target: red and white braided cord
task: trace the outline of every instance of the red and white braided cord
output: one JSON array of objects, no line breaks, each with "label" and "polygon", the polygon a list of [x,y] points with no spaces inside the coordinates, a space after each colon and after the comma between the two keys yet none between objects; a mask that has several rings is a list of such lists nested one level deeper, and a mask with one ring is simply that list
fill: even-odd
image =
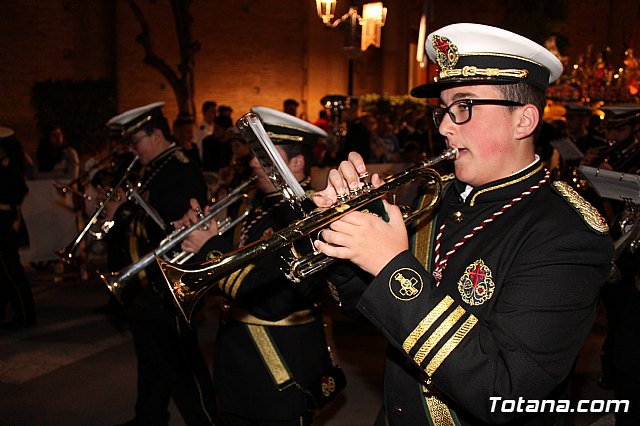
[{"label": "red and white braided cord", "polygon": [[452,249],[447,252],[442,260],[440,260],[440,248],[442,236],[446,225],[443,223],[436,238],[435,249],[435,264],[436,266],[433,272],[433,275],[436,280],[437,286],[442,278],[442,274],[451,255],[453,254],[462,246],[488,224],[492,222],[510,208],[525,197],[531,194],[541,187],[550,177],[549,171],[547,170],[544,177],[537,183],[510,201],[488,218],[481,222],[481,224],[475,227],[458,242],[454,245]]}]

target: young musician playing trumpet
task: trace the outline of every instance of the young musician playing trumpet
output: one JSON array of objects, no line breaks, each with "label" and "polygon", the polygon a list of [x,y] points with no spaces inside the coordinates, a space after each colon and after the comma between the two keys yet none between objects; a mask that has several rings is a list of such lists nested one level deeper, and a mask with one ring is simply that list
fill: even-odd
[{"label": "young musician playing trumpet", "polygon": [[[270,253],[236,271],[217,284],[217,290],[223,295],[222,318],[216,341],[214,356],[214,382],[218,401],[216,425],[251,425],[274,424],[285,426],[309,425],[320,402],[314,390],[331,364],[324,333],[322,315],[318,302],[325,283],[316,278],[307,279],[296,285],[289,282],[278,268],[279,253]],[[207,230],[194,230],[182,243],[182,250],[199,253],[192,260],[196,262],[215,257],[273,234],[297,219],[299,214],[274,187],[257,160],[253,158],[249,164],[257,178],[257,193],[251,202],[253,208],[242,224],[237,240],[233,242],[218,233],[216,223],[212,221]],[[310,167],[313,160],[313,149],[318,137],[326,137],[326,132],[307,122],[282,112],[263,107],[255,107],[252,111],[260,116],[277,150],[293,175],[304,188],[308,188]],[[177,226],[188,226],[197,221],[200,204],[192,200],[192,209]]]},{"label": "young musician playing trumpet", "polygon": [[[127,286],[123,296],[138,362],[137,375],[137,398],[135,406],[135,418],[123,424],[130,425],[167,425],[169,420],[168,403],[173,399],[186,424],[193,425],[209,425],[213,424],[214,398],[209,371],[198,346],[197,331],[189,326],[177,312],[160,271],[156,265],[150,265],[138,274],[138,280]],[[162,111],[163,103],[155,103],[125,112],[111,119],[107,124],[111,133],[128,145],[144,167],[140,181],[135,189],[146,205],[143,209],[140,204],[121,198],[114,216],[114,225],[107,235],[110,269],[117,272],[157,247],[162,239],[171,231],[170,223],[180,218],[190,199],[195,198],[203,202],[206,198],[206,185],[199,169],[170,139],[169,125]]]},{"label": "young musician playing trumpet", "polygon": [[[384,404],[377,424],[385,425],[515,423],[540,424],[557,413],[509,409],[510,402],[558,399],[568,384],[570,370],[593,322],[599,291],[609,272],[612,244],[604,218],[565,183],[551,181],[534,150],[534,138],[541,120],[547,86],[561,75],[562,64],[551,52],[523,37],[497,28],[473,24],[453,24],[430,34],[426,43],[428,57],[440,66],[440,80],[412,89],[412,96],[440,98],[432,116],[448,147],[456,147],[455,178],[448,180],[436,213],[408,232],[398,207],[386,204],[389,222],[370,214],[355,211],[332,223],[315,244],[326,255],[346,260],[370,274],[370,282],[361,279],[346,262],[331,278],[345,307],[354,309],[383,332],[390,344],[386,362]],[[351,152],[349,159],[330,172],[327,187],[313,198],[319,206],[329,206],[359,183],[358,174],[367,170],[361,155]],[[381,179],[375,174],[371,183],[381,185]]]}]

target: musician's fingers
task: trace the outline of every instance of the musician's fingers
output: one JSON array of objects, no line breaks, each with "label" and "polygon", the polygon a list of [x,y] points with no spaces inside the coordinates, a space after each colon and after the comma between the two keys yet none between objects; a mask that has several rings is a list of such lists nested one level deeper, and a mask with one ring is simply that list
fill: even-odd
[{"label": "musician's fingers", "polygon": [[348,161],[342,161],[339,166],[339,171],[342,176],[344,180],[347,184],[349,189],[353,190],[358,188],[362,186],[362,183],[359,177],[359,174],[356,170],[356,166],[352,162]]},{"label": "musician's fingers", "polygon": [[343,235],[341,232],[337,232],[331,229],[324,229],[321,234],[321,238],[318,238],[321,242],[335,246],[344,246],[340,243],[344,241]]},{"label": "musician's fingers", "polygon": [[382,180],[378,173],[374,173],[371,178],[371,182],[374,188],[378,188],[380,186],[385,183],[383,179]]},{"label": "musician's fingers", "polygon": [[329,173],[328,178],[328,185],[334,189],[337,198],[348,194],[348,186],[347,182],[344,178],[340,171],[336,169],[332,169]]},{"label": "musician's fingers", "polygon": [[198,211],[194,210],[195,209],[191,209],[187,211],[186,215],[189,221],[189,225],[190,224],[196,223],[199,220]]},{"label": "musician's fingers", "polygon": [[199,203],[196,198],[191,198],[190,201],[190,205],[191,209],[197,211],[201,209],[201,207]]},{"label": "musician's fingers", "polygon": [[313,193],[311,200],[319,207],[329,207],[334,204],[334,200],[336,199],[336,194],[334,188],[328,188],[324,190]]},{"label": "musician's fingers", "polygon": [[353,151],[348,154],[348,160],[353,166],[355,170],[358,174],[361,174],[366,172],[366,166],[364,160],[360,154],[354,151]]},{"label": "musician's fingers", "polygon": [[181,249],[186,252],[190,253],[194,253],[198,251],[196,247],[189,239],[185,239],[181,244]]},{"label": "musician's fingers", "polygon": [[330,244],[319,240],[314,241],[314,246],[320,251],[326,255],[330,257],[341,259],[349,259],[350,255],[350,251],[347,247],[335,246]]},{"label": "musician's fingers", "polygon": [[353,211],[343,216],[340,220],[335,221],[330,224],[330,228],[336,231],[350,234],[349,229],[353,226],[366,226],[368,218],[373,217],[371,214],[357,211]]}]

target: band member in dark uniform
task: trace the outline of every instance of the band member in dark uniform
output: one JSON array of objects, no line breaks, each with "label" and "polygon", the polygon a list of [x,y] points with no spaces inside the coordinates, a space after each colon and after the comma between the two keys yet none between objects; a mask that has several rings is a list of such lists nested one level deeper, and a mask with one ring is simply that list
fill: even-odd
[{"label": "band member in dark uniform", "polygon": [[[188,425],[212,425],[214,395],[209,372],[199,349],[196,330],[192,328],[177,314],[166,284],[156,264],[145,268],[136,281],[128,284],[124,294],[126,311],[133,337],[138,364],[138,391],[134,418],[126,425],[168,425],[168,407],[171,397]],[[112,134],[126,141],[143,166],[140,181],[132,185],[142,197],[144,206],[122,193],[113,217],[115,224],[108,234],[110,267],[116,271],[130,264],[157,247],[166,234],[172,231],[171,222],[180,218],[192,197],[204,203],[206,196],[206,186],[201,172],[175,144],[171,143],[168,123],[162,112],[163,103],[155,103],[125,112],[111,119],[107,124]]]},{"label": "band member in dark uniform", "polygon": [[[21,233],[27,233],[20,210],[21,205],[28,191],[23,172],[23,168],[17,163],[25,160],[21,149],[14,149],[18,145],[12,129],[0,126],[0,273],[0,322],[0,330],[7,330],[30,326],[36,324],[36,316],[31,288],[20,260],[19,249],[21,242]],[[11,307],[13,318],[5,321],[5,311],[7,304]]]},{"label": "band member in dark uniform", "polygon": [[617,284],[625,287],[624,302],[620,307],[618,326],[615,331],[616,335],[614,346],[613,366],[615,371],[613,387],[616,399],[629,400],[629,412],[616,412],[616,426],[632,426],[640,424],[640,369],[637,364],[640,357],[640,252],[636,250],[632,257],[633,278],[627,282]]},{"label": "band member in dark uniform", "polygon": [[609,148],[601,164],[594,164],[594,167],[598,167],[628,173],[637,173],[640,168],[640,140],[638,140],[638,134],[640,131],[640,105],[634,104],[614,104],[604,106],[600,108],[605,114],[602,124],[607,141],[611,141]]},{"label": "band member in dark uniform", "polygon": [[[455,175],[447,179],[437,210],[408,234],[399,208],[386,203],[389,221],[363,212],[351,212],[323,231],[315,246],[329,256],[347,259],[372,276],[373,281],[359,279],[345,262],[331,279],[344,305],[350,305],[382,331],[390,344],[386,360],[383,407],[377,425],[455,424],[474,425],[489,423],[532,424],[553,424],[557,413],[534,408],[537,400],[558,400],[567,385],[571,368],[592,327],[600,289],[610,268],[612,245],[605,219],[564,182],[553,182],[534,151],[534,135],[541,121],[548,83],[557,79],[563,70],[560,61],[543,47],[519,35],[493,27],[474,24],[452,24],[430,34],[426,43],[428,57],[440,66],[439,80],[413,89],[412,96],[440,98],[432,117],[455,157]],[[323,207],[336,201],[336,194],[345,194],[366,168],[362,158],[354,152],[339,169],[330,171],[329,186],[313,199]],[[374,187],[382,183],[377,175],[371,176]],[[524,409],[514,407],[522,398]]]},{"label": "band member in dark uniform", "polygon": [[[612,200],[611,204],[615,219],[611,221],[612,234],[617,240],[627,242],[617,246],[623,248],[615,262],[617,274],[612,275],[612,279],[603,287],[602,298],[607,317],[607,334],[603,344],[601,357],[602,369],[598,382],[601,387],[614,390],[616,398],[630,400],[630,410],[626,413],[616,413],[616,425],[620,426],[640,424],[640,372],[637,361],[640,352],[638,318],[638,306],[640,306],[640,282],[638,278],[640,269],[640,254],[637,250],[638,239],[628,236],[637,233],[640,222],[637,200],[630,200],[626,203]],[[640,170],[640,104],[612,104],[600,108],[606,113],[602,123],[609,146],[605,161],[600,167],[610,169],[622,173],[638,174]]]},{"label": "band member in dark uniform", "polygon": [[[218,283],[218,290],[223,296],[222,320],[217,337],[214,359],[214,382],[219,405],[216,425],[309,425],[319,402],[317,390],[325,373],[332,365],[323,328],[322,314],[318,304],[319,294],[327,284],[313,277],[295,285],[285,278],[279,267],[279,253],[271,253],[243,267]],[[326,132],[307,122],[282,112],[262,107],[256,107],[252,110],[259,114],[270,137],[294,176],[304,188],[308,188],[310,167],[313,160],[313,149],[319,136],[326,137]],[[275,189],[255,157],[250,164],[257,178],[257,192],[251,203],[253,208],[243,223],[235,244],[240,247],[268,236],[287,226],[301,215]],[[208,231],[194,230],[182,244],[183,250],[197,252],[200,259],[216,256],[231,250],[233,243],[217,235],[217,227],[213,225]],[[184,219],[184,225],[197,221],[194,211],[200,206],[194,202],[192,211]]]}]

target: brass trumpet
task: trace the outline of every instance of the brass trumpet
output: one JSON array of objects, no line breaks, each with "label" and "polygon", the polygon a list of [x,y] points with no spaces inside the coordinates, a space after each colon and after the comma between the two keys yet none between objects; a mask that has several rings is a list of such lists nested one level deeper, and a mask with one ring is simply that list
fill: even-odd
[{"label": "brass trumpet", "polygon": [[405,222],[409,222],[431,212],[439,200],[442,188],[441,176],[431,167],[442,161],[456,159],[458,149],[450,148],[438,156],[424,161],[389,178],[378,189],[366,184],[357,194],[326,209],[318,208],[299,220],[269,237],[255,242],[218,258],[192,267],[178,267],[158,257],[157,260],[168,283],[176,305],[188,323],[196,304],[207,291],[214,287],[219,280],[239,269],[256,258],[286,247],[290,247],[291,257],[284,260],[289,264],[285,274],[292,282],[298,282],[305,277],[322,269],[334,260],[315,250],[307,255],[303,255],[293,246],[305,238],[313,248],[312,239],[323,229],[350,212],[361,209],[403,185],[422,180],[435,189],[433,197],[429,205],[419,210],[405,213]]},{"label": "brass trumpet", "polygon": [[[134,263],[117,272],[109,273],[98,273],[110,292],[122,303],[124,289],[129,281],[150,264],[158,257],[163,256],[184,240],[190,233],[199,228],[205,226],[207,222],[230,206],[247,196],[245,189],[256,180],[255,176],[236,188],[227,195],[212,205],[209,212],[201,215],[197,222],[188,227],[184,226],[174,231],[159,243],[158,247],[144,256]],[[247,210],[233,220],[229,217],[218,223],[218,232],[220,236],[234,227],[250,212]],[[194,254],[181,251],[168,261],[175,264],[183,264]]]},{"label": "brass trumpet", "polygon": [[86,235],[90,233],[100,240],[113,224],[113,222],[106,222],[101,227],[101,231],[97,232],[93,231],[92,227],[97,224],[108,203],[118,195],[118,190],[125,185],[132,169],[138,160],[138,156],[135,156],[131,162],[127,167],[125,172],[117,183],[108,193],[105,199],[99,205],[96,209],[93,215],[87,222],[85,226],[75,238],[65,247],[60,249],[56,253],[65,263],[70,264],[74,256],[76,250]]}]

